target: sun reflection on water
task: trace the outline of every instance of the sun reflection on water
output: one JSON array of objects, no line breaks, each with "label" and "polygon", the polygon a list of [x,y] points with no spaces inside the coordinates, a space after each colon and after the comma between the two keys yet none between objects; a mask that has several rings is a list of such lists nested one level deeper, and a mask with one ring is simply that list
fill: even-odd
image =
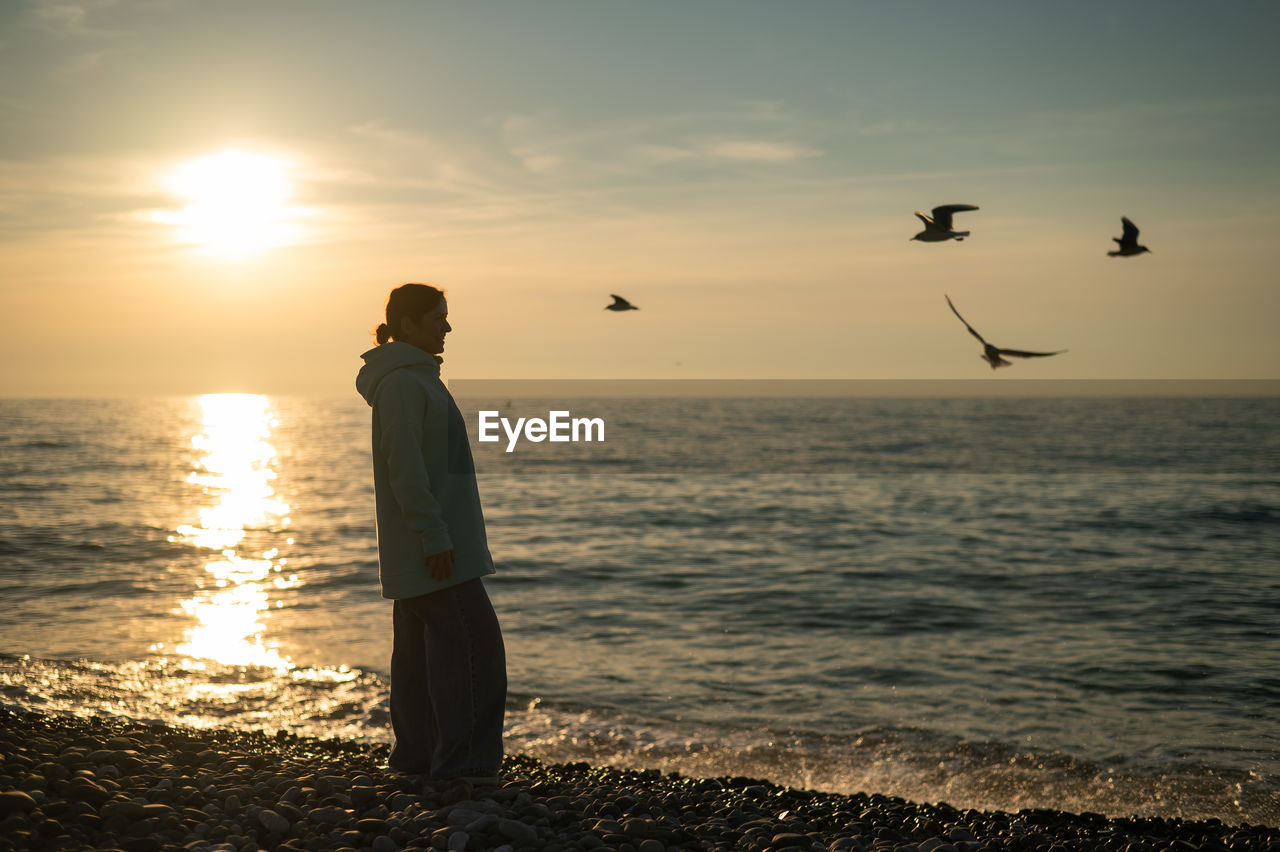
[{"label": "sun reflection on water", "polygon": [[[191,657],[191,664],[198,667],[203,659],[234,666],[261,666],[284,672],[295,666],[265,635],[270,610],[284,606],[278,592],[300,585],[296,575],[283,573],[288,563],[274,544],[287,534],[290,507],[277,497],[272,486],[278,455],[269,440],[276,423],[266,396],[243,394],[213,394],[200,397],[203,431],[192,439],[192,446],[203,454],[188,480],[217,501],[198,510],[198,523],[179,525],[176,533],[196,546],[218,552],[218,556],[207,561],[193,597],[181,601],[181,609],[197,621],[186,633],[176,652]],[[253,552],[246,542],[252,532],[252,543],[260,547],[264,536],[272,546]]]}]

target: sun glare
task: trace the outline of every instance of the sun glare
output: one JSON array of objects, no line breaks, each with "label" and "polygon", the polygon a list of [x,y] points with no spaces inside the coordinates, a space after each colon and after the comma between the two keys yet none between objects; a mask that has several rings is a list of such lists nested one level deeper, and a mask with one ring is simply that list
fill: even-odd
[{"label": "sun glare", "polygon": [[269,441],[275,422],[267,397],[245,394],[211,394],[199,398],[204,430],[193,438],[191,447],[202,453],[187,481],[199,487],[210,503],[198,511],[199,523],[177,526],[176,533],[197,547],[215,552],[206,562],[193,596],[180,602],[182,610],[195,620],[176,651],[198,660],[210,659],[229,665],[256,665],[285,670],[293,665],[266,636],[269,612],[284,605],[279,594],[300,584],[296,575],[284,573],[287,561],[272,544],[290,524],[288,505],[276,496],[271,485],[278,454]]},{"label": "sun glare", "polygon": [[257,255],[268,249],[295,242],[300,232],[298,221],[302,212],[290,204],[292,189],[289,177],[290,163],[275,157],[241,150],[227,150],[219,153],[186,161],[167,175],[165,183],[169,191],[186,205],[179,210],[157,213],[157,220],[176,227],[179,240],[196,246],[210,254],[227,259],[240,259]]}]

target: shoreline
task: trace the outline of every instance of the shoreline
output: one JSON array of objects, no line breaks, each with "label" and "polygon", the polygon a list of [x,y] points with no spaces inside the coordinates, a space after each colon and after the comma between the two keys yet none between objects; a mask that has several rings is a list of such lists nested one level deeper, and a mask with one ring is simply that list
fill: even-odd
[{"label": "shoreline", "polygon": [[879,795],[843,795],[797,790],[750,778],[691,779],[650,770],[596,769],[585,763],[548,764],[523,755],[508,755],[500,786],[474,788],[465,782],[433,785],[383,770],[388,746],[216,728],[201,729],[145,724],[119,718],[54,716],[0,707],[0,850],[97,848],[141,852],[184,847],[251,852],[258,849],[395,851],[400,849],[667,852],[674,850],[853,850],[860,852],[978,852],[982,850],[1149,850],[1280,850],[1280,827],[1229,825],[1215,819],[1113,818],[1040,809],[1009,812],[963,810]]}]

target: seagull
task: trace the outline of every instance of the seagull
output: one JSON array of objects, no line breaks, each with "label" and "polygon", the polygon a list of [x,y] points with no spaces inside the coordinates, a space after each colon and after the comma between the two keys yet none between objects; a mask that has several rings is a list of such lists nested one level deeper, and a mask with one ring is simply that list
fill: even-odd
[{"label": "seagull", "polygon": [[1001,357],[1005,355],[1023,358],[1052,356],[1068,350],[1062,350],[1051,352],[1037,352],[999,348],[989,343],[975,330],[964,319],[955,308],[948,296],[946,296],[947,303],[971,334],[983,344],[984,350],[980,357],[989,363],[993,370],[999,367],[1010,366],[1010,362]]},{"label": "seagull", "polygon": [[978,210],[978,206],[967,204],[950,204],[933,207],[931,217],[917,211],[915,215],[924,223],[925,229],[910,239],[926,242],[934,242],[954,239],[958,241],[969,235],[969,231],[953,231],[952,220],[953,213],[959,212]]},{"label": "seagull", "polygon": [[1139,230],[1133,222],[1126,217],[1122,217],[1123,233],[1121,238],[1112,238],[1119,246],[1118,250],[1108,252],[1108,256],[1114,257],[1119,256],[1124,257],[1137,255],[1151,250],[1146,247],[1139,245],[1137,241]]},{"label": "seagull", "polygon": [[615,301],[611,304],[606,306],[604,309],[614,311],[640,310],[639,308],[633,305],[627,299],[615,294],[610,294]]}]

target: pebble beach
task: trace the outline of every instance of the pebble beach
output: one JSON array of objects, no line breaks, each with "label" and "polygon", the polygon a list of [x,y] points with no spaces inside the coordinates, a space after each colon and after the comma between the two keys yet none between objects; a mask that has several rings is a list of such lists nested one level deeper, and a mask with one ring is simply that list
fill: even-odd
[{"label": "pebble beach", "polygon": [[132,852],[168,850],[367,850],[389,852],[404,849],[526,851],[672,852],[676,850],[838,850],[918,852],[1101,850],[1162,852],[1280,850],[1280,828],[1155,818],[1115,819],[1096,814],[1029,809],[1015,813],[966,810],[878,795],[837,795],[786,788],[751,778],[694,778],[573,763],[553,764],[509,754],[498,786],[474,786],[466,782],[434,783],[384,770],[387,746],[264,733],[145,724],[118,718],[57,716],[0,708],[0,850],[115,849]]}]

